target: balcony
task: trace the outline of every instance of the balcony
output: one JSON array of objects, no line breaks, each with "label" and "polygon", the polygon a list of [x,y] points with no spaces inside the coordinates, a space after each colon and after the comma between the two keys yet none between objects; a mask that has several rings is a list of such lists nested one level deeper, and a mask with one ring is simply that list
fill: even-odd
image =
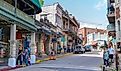
[{"label": "balcony", "polygon": [[109,32],[113,31],[111,32],[115,31],[115,24],[109,24],[107,27],[107,31]]},{"label": "balcony", "polygon": [[[18,9],[17,8],[15,13],[15,7],[8,3],[2,0],[0,0],[0,15],[1,15],[14,21],[16,21],[16,25],[17,24],[21,25],[19,24],[20,22],[22,27],[23,25],[29,28],[33,28],[35,31],[36,25],[35,27],[34,19],[26,14],[22,11]],[[10,20],[4,19],[5,20],[9,21]]]},{"label": "balcony", "polygon": [[108,10],[107,16],[109,21],[109,23],[114,23],[115,21],[115,10],[113,5],[109,7]]},{"label": "balcony", "polygon": [[78,35],[76,34],[78,33],[71,28],[69,28],[69,33],[74,36]]},{"label": "balcony", "polygon": [[63,27],[63,30],[62,31],[66,33],[68,33],[69,29],[68,31],[68,28]]},{"label": "balcony", "polygon": [[63,27],[62,31],[66,33],[68,32],[68,22],[67,24],[64,20],[63,22]]}]

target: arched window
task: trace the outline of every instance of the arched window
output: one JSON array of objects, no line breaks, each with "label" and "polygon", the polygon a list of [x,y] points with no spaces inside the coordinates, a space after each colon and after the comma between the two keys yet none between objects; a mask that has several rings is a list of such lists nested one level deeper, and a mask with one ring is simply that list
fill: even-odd
[{"label": "arched window", "polygon": [[118,20],[117,24],[118,22],[118,31],[120,31],[120,21]]}]

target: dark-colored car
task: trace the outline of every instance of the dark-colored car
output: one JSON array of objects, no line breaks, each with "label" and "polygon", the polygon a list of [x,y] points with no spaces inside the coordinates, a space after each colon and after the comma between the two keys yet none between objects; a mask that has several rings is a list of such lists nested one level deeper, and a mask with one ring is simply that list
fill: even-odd
[{"label": "dark-colored car", "polygon": [[78,45],[76,46],[75,47],[73,52],[74,54],[78,54],[83,53],[81,54],[85,53],[85,49],[80,45]]},{"label": "dark-colored car", "polygon": [[91,52],[92,50],[92,46],[91,45],[87,45],[84,47],[86,52]]}]

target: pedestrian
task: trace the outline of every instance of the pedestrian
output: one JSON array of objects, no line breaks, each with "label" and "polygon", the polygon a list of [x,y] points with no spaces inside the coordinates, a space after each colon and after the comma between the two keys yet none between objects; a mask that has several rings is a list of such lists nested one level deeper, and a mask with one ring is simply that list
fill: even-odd
[{"label": "pedestrian", "polygon": [[28,50],[29,58],[31,53],[31,48],[29,47],[28,46]]},{"label": "pedestrian", "polygon": [[51,49],[50,56],[50,60],[55,60],[56,58],[54,49]]},{"label": "pedestrian", "polygon": [[62,49],[60,44],[58,44],[57,51],[58,49],[58,54],[60,54]]},{"label": "pedestrian", "polygon": [[28,64],[31,65],[31,59],[32,58],[28,57]]},{"label": "pedestrian", "polygon": [[112,42],[109,42],[108,47],[109,54],[109,58],[111,61],[112,64],[114,61],[115,50],[114,50]]},{"label": "pedestrian", "polygon": [[109,66],[109,53],[107,49],[108,48],[104,48],[103,57],[104,64],[106,67]]},{"label": "pedestrian", "polygon": [[59,45],[59,50],[61,54],[62,49],[61,45]]},{"label": "pedestrian", "polygon": [[26,65],[27,66],[28,66],[28,62],[29,56],[28,49],[24,49],[26,50],[23,52],[23,59]]},{"label": "pedestrian", "polygon": [[18,56],[16,61],[16,65],[18,65],[19,60],[20,61],[20,65],[22,65],[23,55],[22,56],[23,48],[21,44],[19,46],[18,52]]},{"label": "pedestrian", "polygon": [[64,46],[63,45],[64,53],[66,53],[66,47]]},{"label": "pedestrian", "polygon": [[70,45],[68,45],[67,48],[67,52],[70,53]]}]

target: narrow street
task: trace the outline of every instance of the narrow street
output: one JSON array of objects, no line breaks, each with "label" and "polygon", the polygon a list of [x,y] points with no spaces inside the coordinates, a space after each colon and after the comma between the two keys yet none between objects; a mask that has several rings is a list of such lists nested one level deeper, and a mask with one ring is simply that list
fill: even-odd
[{"label": "narrow street", "polygon": [[[121,0],[67,0],[0,0],[0,71],[55,71],[101,71],[101,66],[104,71],[108,71],[113,70],[120,71],[121,65],[121,53]],[[85,53],[83,54],[72,54],[74,53]],[[55,59],[56,56],[57,60],[49,60],[51,59]]]},{"label": "narrow street", "polygon": [[29,66],[24,68],[20,68],[12,71],[100,71],[100,68],[99,67],[102,63],[101,55],[100,55],[96,53],[86,53],[84,54],[77,54],[61,58],[56,60],[48,61],[44,62],[40,64]]}]

